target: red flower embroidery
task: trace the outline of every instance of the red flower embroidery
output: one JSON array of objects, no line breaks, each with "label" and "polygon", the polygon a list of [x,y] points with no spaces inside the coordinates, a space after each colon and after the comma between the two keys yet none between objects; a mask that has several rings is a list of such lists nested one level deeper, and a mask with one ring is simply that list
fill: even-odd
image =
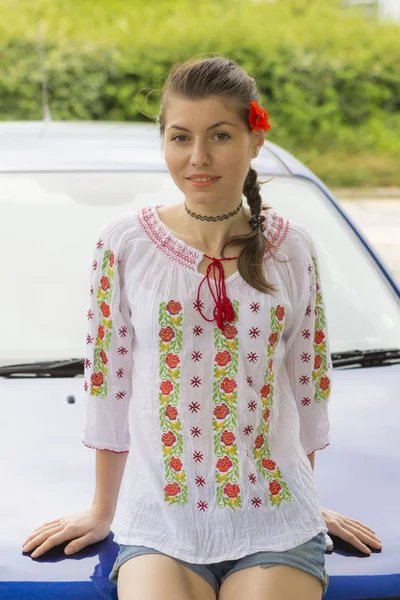
[{"label": "red flower embroidery", "polygon": [[230,410],[228,406],[224,403],[223,404],[216,406],[213,412],[214,416],[218,419],[225,419],[228,414],[230,414]]},{"label": "red flower embroidery", "polygon": [[108,363],[108,359],[106,354],[104,350],[102,349],[100,353],[100,357],[103,363],[103,364],[107,364]]},{"label": "red flower embroidery", "polygon": [[235,441],[235,436],[232,432],[225,430],[221,436],[221,440],[225,445],[226,446],[232,446]]},{"label": "red flower embroidery", "polygon": [[172,369],[176,368],[179,365],[180,361],[180,357],[176,354],[170,353],[168,353],[165,359],[165,362],[171,370]]},{"label": "red flower embroidery", "polygon": [[263,417],[265,422],[269,419],[270,413],[270,409],[266,408],[264,412]]},{"label": "red flower embroidery", "polygon": [[285,309],[283,306],[279,305],[278,305],[276,309],[276,315],[279,321],[283,321],[282,320],[285,314]]},{"label": "red flower embroidery", "polygon": [[319,386],[322,390],[325,390],[329,388],[330,384],[330,378],[326,376],[321,378]]},{"label": "red flower embroidery", "polygon": [[105,302],[103,302],[100,307],[100,309],[104,317],[108,318],[110,315],[110,306]]},{"label": "red flower embroidery", "polygon": [[168,433],[164,433],[162,436],[162,442],[163,442],[165,446],[169,447],[173,445],[176,441],[176,437],[173,432],[169,431]]},{"label": "red flower embroidery", "polygon": [[316,370],[320,368],[322,361],[321,356],[317,354],[314,359],[314,369]]},{"label": "red flower embroidery", "polygon": [[216,363],[220,366],[226,366],[232,359],[231,353],[227,350],[223,350],[223,351],[217,353],[215,359]]},{"label": "red flower embroidery", "polygon": [[174,482],[175,483],[168,484],[164,487],[164,491],[167,496],[176,496],[181,490],[181,488],[178,483]]},{"label": "red flower embroidery", "polygon": [[178,314],[182,310],[182,306],[181,303],[172,300],[168,302],[168,303],[166,306],[166,310],[172,315]]},{"label": "red flower embroidery", "polygon": [[225,495],[226,494],[229,498],[235,498],[239,495],[240,491],[240,489],[239,485],[235,484],[228,483],[224,486],[223,490]]},{"label": "red flower embroidery", "polygon": [[182,470],[182,463],[180,459],[175,457],[171,457],[170,462],[170,466],[174,471],[178,472]]},{"label": "red flower embroidery", "polygon": [[281,486],[278,481],[274,480],[269,484],[269,491],[270,491],[272,495],[276,495],[280,492],[281,488]]},{"label": "red flower embroidery", "polygon": [[105,291],[107,291],[110,287],[110,282],[108,277],[106,276],[102,276],[101,281],[101,288]]},{"label": "red flower embroidery", "polygon": [[175,388],[170,380],[166,380],[161,382],[160,387],[161,393],[164,395],[169,395],[172,391]]},{"label": "red flower embroidery", "polygon": [[159,333],[160,338],[165,342],[169,342],[175,337],[175,333],[172,327],[168,326],[163,328],[162,328]]},{"label": "red flower embroidery", "polygon": [[270,392],[270,384],[265,384],[261,389],[260,393],[263,398],[267,398],[269,396]]},{"label": "red flower embroidery", "polygon": [[220,386],[222,390],[226,393],[233,393],[236,388],[237,388],[237,384],[235,380],[225,377],[222,381]]},{"label": "red flower embroidery", "polygon": [[178,412],[176,408],[170,404],[169,404],[166,409],[165,412],[166,416],[172,421],[177,419],[176,418],[178,417]]},{"label": "red flower embroidery", "polygon": [[262,461],[261,461],[264,468],[271,471],[275,470],[276,466],[276,463],[271,459],[269,459],[263,458]]},{"label": "red flower embroidery", "polygon": [[223,335],[228,339],[232,339],[236,336],[238,332],[236,327],[235,326],[228,323],[223,327],[222,331],[222,335]]},{"label": "red flower embroidery", "polygon": [[103,339],[105,335],[105,330],[103,325],[100,325],[98,328],[98,335],[100,339]]},{"label": "red flower embroidery", "polygon": [[223,458],[218,459],[217,463],[216,464],[216,468],[221,472],[227,472],[232,466],[232,461],[228,456],[224,456]]},{"label": "red flower embroidery", "polygon": [[94,386],[98,387],[102,385],[104,380],[103,375],[101,372],[94,372],[91,377],[91,381]]},{"label": "red flower embroidery", "polygon": [[264,435],[260,434],[256,437],[255,444],[256,448],[258,449],[262,447],[264,440],[263,436]]},{"label": "red flower embroidery", "polygon": [[319,330],[318,329],[315,333],[315,343],[317,344],[321,344],[325,338],[325,335],[323,331]]},{"label": "red flower embroidery", "polygon": [[271,334],[268,339],[269,339],[269,345],[271,346],[275,346],[276,342],[276,341],[278,338],[278,334],[276,333],[271,333]]}]

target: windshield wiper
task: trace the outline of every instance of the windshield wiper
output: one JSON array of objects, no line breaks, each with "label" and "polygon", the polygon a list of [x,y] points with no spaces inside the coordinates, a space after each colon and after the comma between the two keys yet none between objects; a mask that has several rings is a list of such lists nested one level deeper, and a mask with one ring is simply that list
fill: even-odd
[{"label": "windshield wiper", "polygon": [[[4,377],[8,378],[15,377],[71,377],[84,374],[84,358],[72,358],[68,359],[55,361],[43,361],[28,363],[0,366],[0,377]],[[395,348],[391,349],[357,350],[331,353],[332,362],[334,368],[349,367],[368,367],[397,364],[400,363],[400,348]]]},{"label": "windshield wiper", "polygon": [[334,368],[351,366],[366,367],[389,365],[400,363],[400,348],[395,348],[391,349],[358,350],[331,353],[332,361]]},{"label": "windshield wiper", "polygon": [[77,375],[84,374],[84,359],[80,358],[71,358],[71,359],[52,361],[43,361],[2,366],[0,368],[0,377],[72,377]]}]

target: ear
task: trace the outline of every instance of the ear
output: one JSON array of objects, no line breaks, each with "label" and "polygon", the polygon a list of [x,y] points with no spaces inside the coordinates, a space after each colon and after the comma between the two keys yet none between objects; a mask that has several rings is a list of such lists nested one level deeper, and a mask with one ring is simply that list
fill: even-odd
[{"label": "ear", "polygon": [[263,145],[265,141],[264,130],[259,130],[255,132],[253,132],[254,138],[253,154],[257,155]]}]

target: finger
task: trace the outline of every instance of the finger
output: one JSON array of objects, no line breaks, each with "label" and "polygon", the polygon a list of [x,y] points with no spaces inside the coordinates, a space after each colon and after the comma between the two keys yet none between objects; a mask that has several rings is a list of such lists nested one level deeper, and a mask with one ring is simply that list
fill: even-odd
[{"label": "finger", "polygon": [[31,535],[27,538],[27,540],[48,527],[53,525],[57,523],[60,523],[61,519],[56,519],[56,520],[46,523],[39,527],[33,530],[32,531]]},{"label": "finger", "polygon": [[62,529],[62,525],[58,525],[60,526],[55,526],[44,531],[40,534],[34,537],[31,541],[27,543],[23,546],[23,550],[24,552],[28,552],[32,550],[32,549],[36,547],[52,534],[56,533]]},{"label": "finger", "polygon": [[366,535],[351,526],[347,525],[348,529],[343,531],[340,536],[362,552],[368,555],[371,555],[371,550],[365,545],[360,537],[362,537],[365,541]]},{"label": "finger", "polygon": [[369,530],[371,533],[375,534],[376,532],[364,524],[357,520],[353,519],[349,517],[344,517],[344,521],[353,523],[358,525],[365,529]]},{"label": "finger", "polygon": [[66,539],[65,535],[60,534],[51,536],[44,541],[41,545],[32,552],[31,557],[33,558],[37,558],[55,546],[62,543]]},{"label": "finger", "polygon": [[365,527],[365,526],[353,524],[355,523],[347,520],[345,522],[350,526],[364,534],[374,543],[381,543],[381,541],[376,535],[372,534],[370,529]]},{"label": "finger", "polygon": [[31,557],[35,558],[39,556],[48,550],[52,547],[60,543],[66,539],[68,539],[65,535],[65,531],[59,528],[57,528],[49,534],[44,534],[32,542],[30,547],[27,551],[33,550]]},{"label": "finger", "polygon": [[58,521],[54,521],[53,523],[55,523],[53,525],[47,524],[49,525],[44,525],[41,527],[33,531],[31,535],[24,541],[23,546],[23,547],[43,532],[52,529]]},{"label": "finger", "polygon": [[83,536],[74,540],[69,544],[65,548],[64,552],[69,555],[79,551],[80,550],[90,544],[93,543],[93,538],[91,533],[89,532]]},{"label": "finger", "polygon": [[36,548],[48,538],[52,535],[56,534],[62,530],[62,525],[52,528],[35,537],[23,547],[23,552],[30,552]]}]

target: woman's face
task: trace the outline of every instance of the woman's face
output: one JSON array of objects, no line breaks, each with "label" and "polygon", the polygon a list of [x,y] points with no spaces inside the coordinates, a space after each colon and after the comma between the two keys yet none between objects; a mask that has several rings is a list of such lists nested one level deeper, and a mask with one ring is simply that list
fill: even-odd
[{"label": "woman's face", "polygon": [[[175,183],[184,194],[190,205],[229,207],[236,207],[242,197],[243,185],[252,159],[264,141],[264,131],[251,133],[235,112],[233,103],[226,98],[213,98],[196,101],[174,97],[169,102],[166,113],[166,123],[164,137],[164,155],[168,169]],[[196,187],[187,178],[197,173],[206,173],[213,177],[220,177],[215,183],[205,187]],[[225,123],[210,128],[216,123],[221,121]],[[174,126],[188,129],[183,130]]]}]

